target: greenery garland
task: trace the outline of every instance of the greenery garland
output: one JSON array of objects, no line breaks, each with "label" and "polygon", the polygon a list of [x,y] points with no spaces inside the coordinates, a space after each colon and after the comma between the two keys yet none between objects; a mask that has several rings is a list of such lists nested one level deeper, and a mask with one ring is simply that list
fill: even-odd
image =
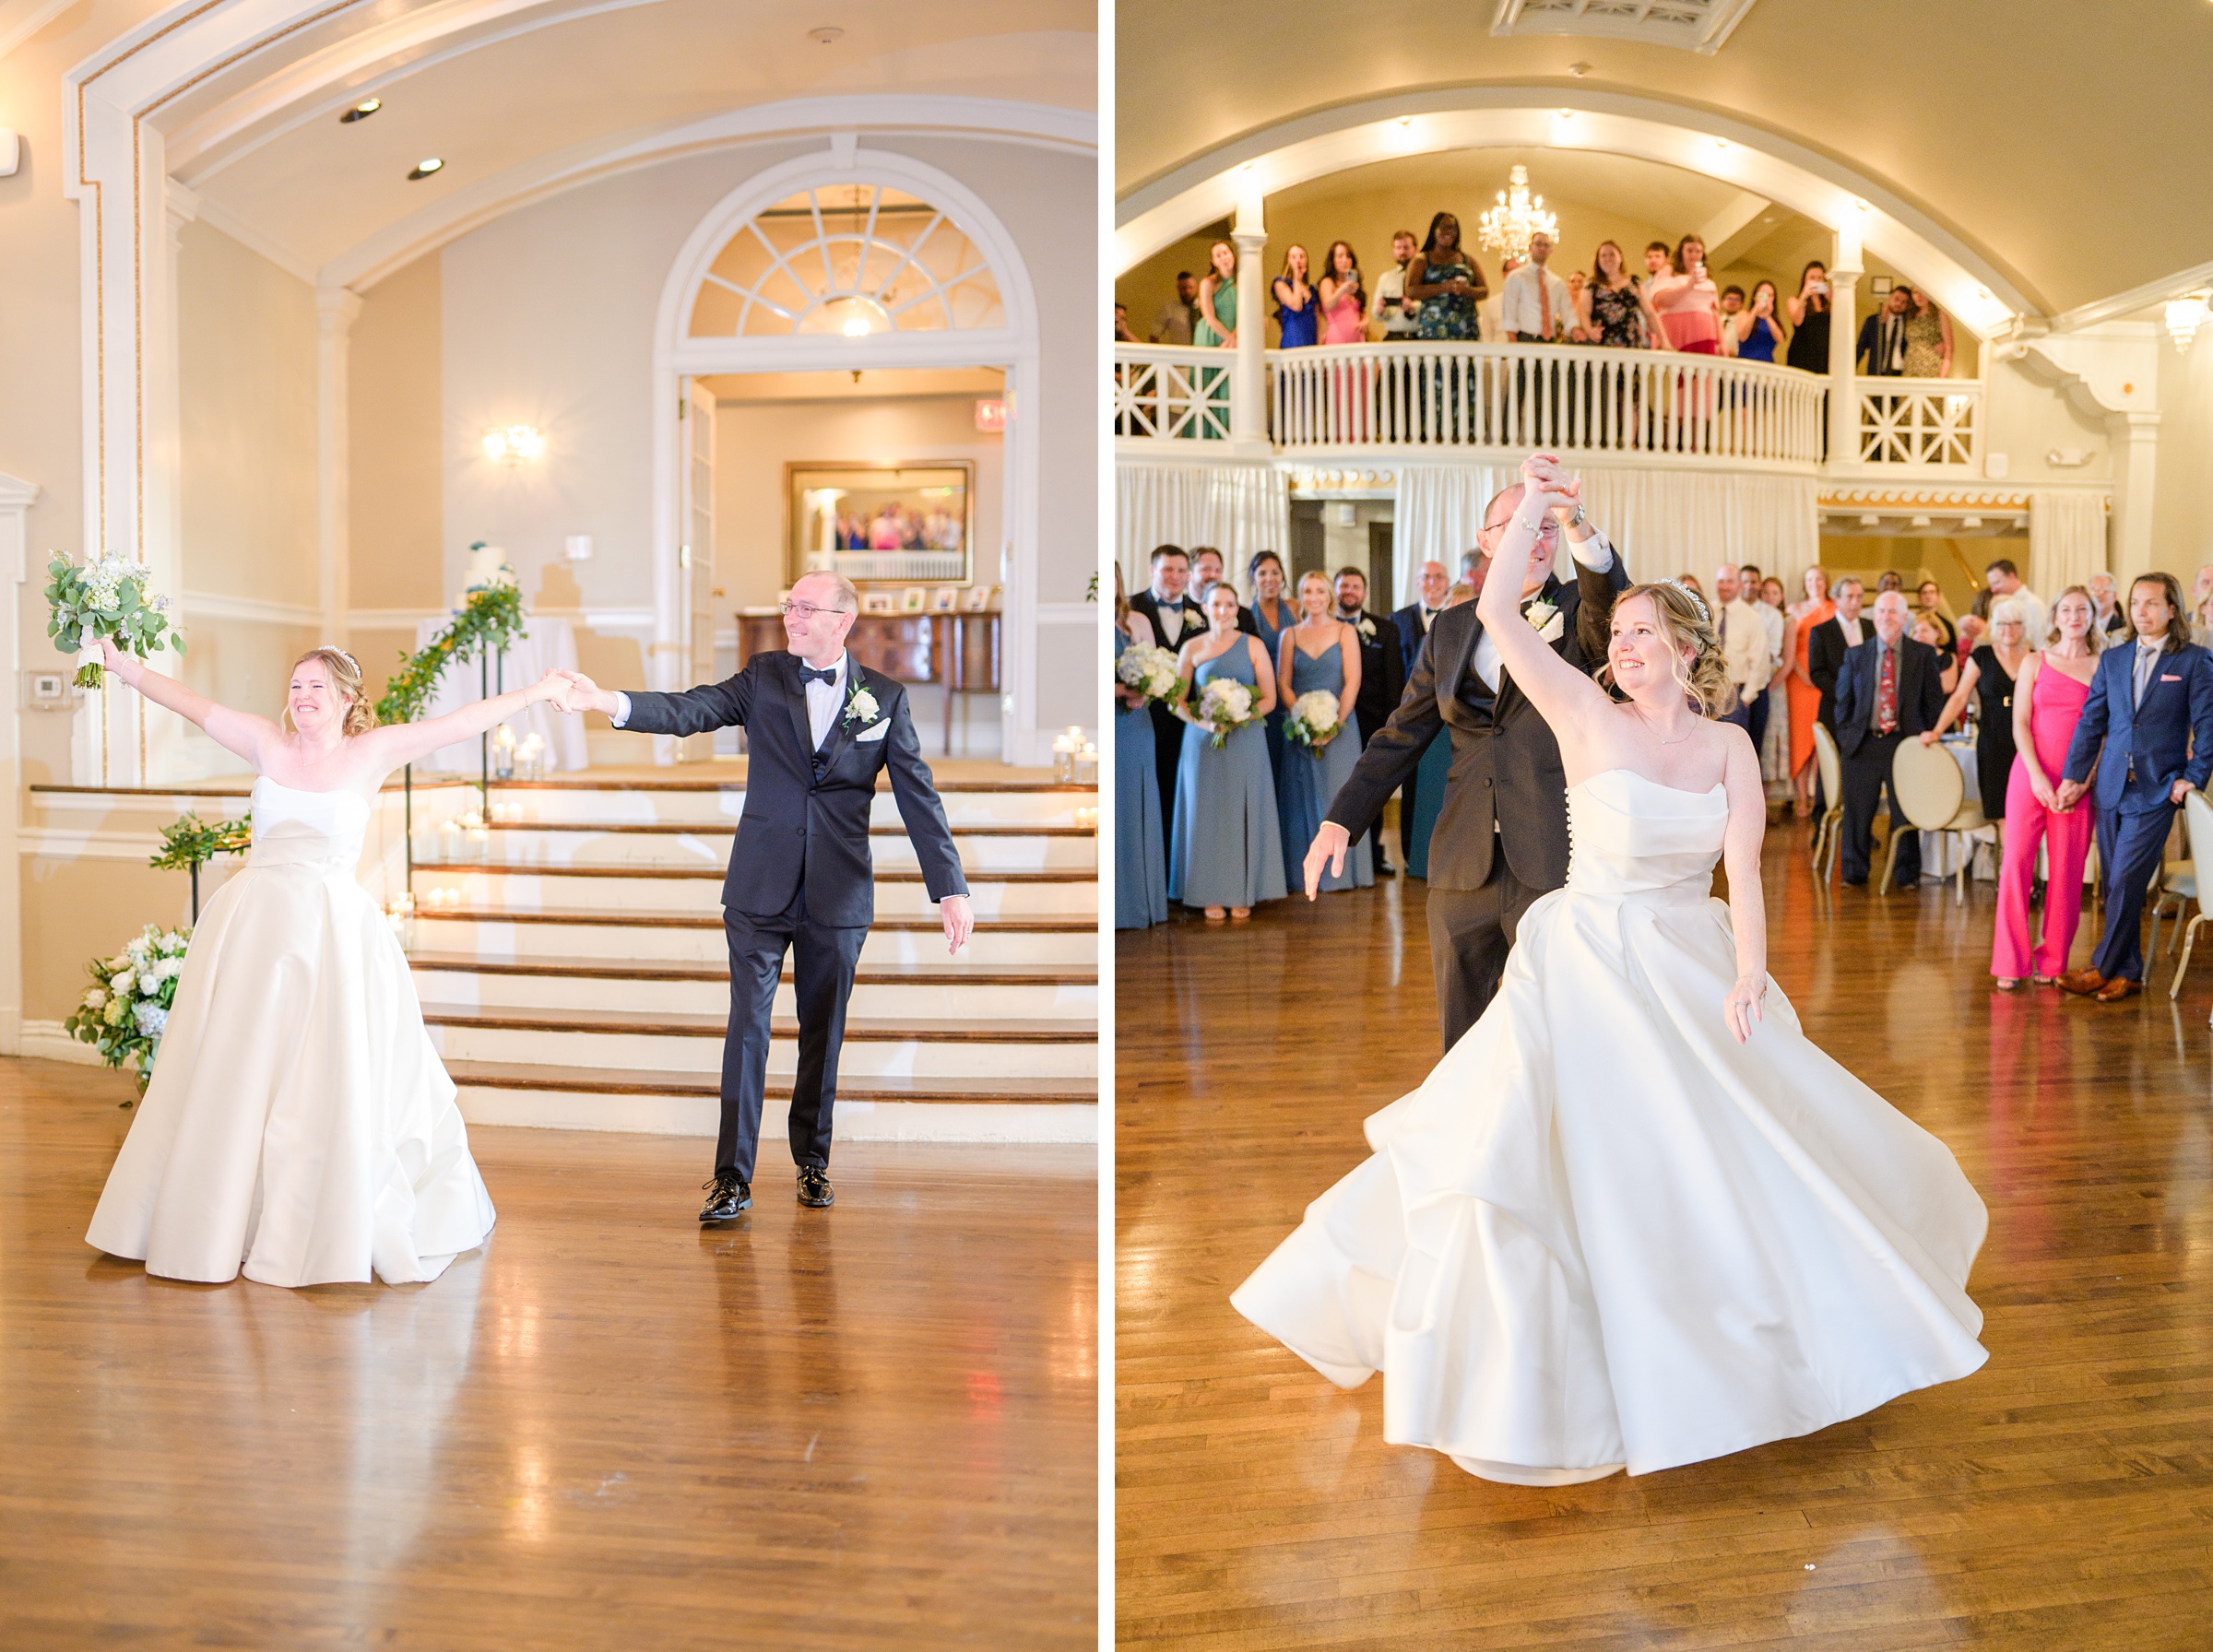
[{"label": "greenery garland", "polygon": [[468,662],[488,648],[503,652],[523,635],[527,622],[518,586],[503,583],[469,592],[463,610],[421,649],[412,655],[400,651],[401,667],[391,678],[374,708],[380,725],[411,723],[421,714],[447,665]]},{"label": "greenery garland", "polygon": [[251,824],[248,819],[223,820],[204,823],[195,813],[189,813],[162,830],[162,849],[148,861],[153,869],[181,869],[194,872],[219,856],[246,853],[251,847]]}]

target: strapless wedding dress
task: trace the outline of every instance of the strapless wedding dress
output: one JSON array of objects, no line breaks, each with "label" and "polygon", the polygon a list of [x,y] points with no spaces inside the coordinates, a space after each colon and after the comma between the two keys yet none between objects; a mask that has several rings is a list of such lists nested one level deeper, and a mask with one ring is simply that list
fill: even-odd
[{"label": "strapless wedding dress", "polygon": [[1573,851],[1567,886],[1538,900],[1521,925],[1497,999],[1418,1089],[1366,1121],[1372,1157],[1311,1204],[1301,1225],[1231,1297],[1237,1309],[1342,1386],[1384,1373],[1384,1438],[1440,1450],[1472,1474],[1518,1484],[1557,1484],[1691,1463],[1816,1431],[1982,1365],[1981,1314],[1963,1288],[1987,1225],[1986,1210],[1947,1150],[1815,1046],[1772,984],[1748,1044],[1736,1044],[1722,1015],[1737,971],[1726,905],[1709,894],[1728,815],[1722,788],[1694,795],[1615,769],[1568,791]]},{"label": "strapless wedding dress", "polygon": [[194,934],[148,1088],[111,1174],[86,1237],[92,1245],[165,1277],[219,1283],[238,1276],[285,1287],[377,1279],[395,1283],[434,1280],[456,1255],[480,1245],[495,1213],[470,1154],[455,1090],[426,1033],[406,957],[375,903],[355,880],[370,806],[353,792],[301,792],[262,777],[252,791],[254,842],[245,866],[212,896]]}]

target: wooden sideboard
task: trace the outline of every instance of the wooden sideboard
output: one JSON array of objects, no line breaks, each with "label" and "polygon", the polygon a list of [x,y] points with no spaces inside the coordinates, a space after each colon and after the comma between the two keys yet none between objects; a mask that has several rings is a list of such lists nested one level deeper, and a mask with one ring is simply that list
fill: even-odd
[{"label": "wooden sideboard", "polygon": [[[944,689],[944,749],[950,753],[955,695],[1000,692],[1002,685],[1002,613],[991,612],[858,616],[848,638],[847,649],[860,664],[908,685],[934,685]],[[788,645],[779,615],[741,614],[736,617],[739,667],[755,653],[782,650]]]}]

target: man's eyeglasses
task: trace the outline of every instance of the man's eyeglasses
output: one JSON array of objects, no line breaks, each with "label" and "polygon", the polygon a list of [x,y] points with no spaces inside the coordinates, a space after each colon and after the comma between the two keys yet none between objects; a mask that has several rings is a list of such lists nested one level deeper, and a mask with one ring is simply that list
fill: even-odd
[{"label": "man's eyeglasses", "polygon": [[780,604],[781,612],[786,616],[805,620],[819,613],[837,613],[854,611],[833,606],[816,605],[803,601],[787,600]]}]

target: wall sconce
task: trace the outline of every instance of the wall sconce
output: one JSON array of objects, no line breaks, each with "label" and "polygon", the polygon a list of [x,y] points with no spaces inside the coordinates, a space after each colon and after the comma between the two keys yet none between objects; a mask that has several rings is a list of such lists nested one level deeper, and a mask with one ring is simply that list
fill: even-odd
[{"label": "wall sconce", "polygon": [[2208,318],[2208,295],[2201,292],[2168,301],[2164,308],[2164,323],[2177,352],[2185,354],[2198,329]]},{"label": "wall sconce", "polygon": [[0,177],[13,176],[18,171],[20,158],[20,140],[18,133],[10,129],[0,128]]},{"label": "wall sconce", "polygon": [[536,428],[521,424],[488,430],[483,436],[481,444],[486,457],[492,462],[516,465],[537,462],[545,452],[545,438]]}]

